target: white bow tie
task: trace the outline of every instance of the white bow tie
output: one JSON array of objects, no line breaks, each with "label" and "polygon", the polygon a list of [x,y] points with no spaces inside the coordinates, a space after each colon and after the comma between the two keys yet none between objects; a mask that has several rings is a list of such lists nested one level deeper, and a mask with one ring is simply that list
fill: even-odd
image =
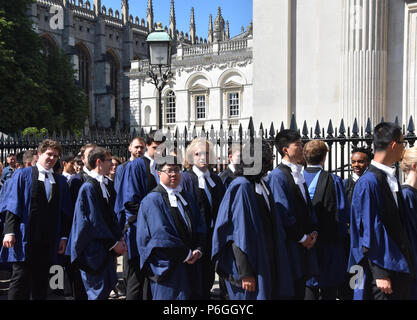
[{"label": "white bow tie", "polygon": [[102,190],[102,194],[104,198],[108,200],[110,196],[110,195],[106,187],[107,183],[108,185],[108,179],[103,176],[97,176],[96,179],[100,184],[100,186]]},{"label": "white bow tie", "polygon": [[51,184],[55,184],[56,183],[52,173],[54,173],[53,172],[52,168],[51,170],[41,170],[39,171],[39,175],[38,180],[44,182],[46,177],[47,178],[48,178]]},{"label": "white bow tie", "polygon": [[180,193],[182,190],[181,186],[179,186],[175,189],[174,189],[170,192],[168,192],[168,196],[170,203],[171,206],[174,207],[178,207],[177,201],[177,197],[178,197],[183,205],[184,206],[188,205],[187,204],[186,200],[182,197],[181,193]]},{"label": "white bow tie", "polygon": [[255,189],[256,193],[260,194],[261,195],[265,198],[268,208],[271,209],[270,206],[269,201],[269,197],[268,197],[270,193],[268,189],[265,185],[262,179],[261,179],[260,183],[255,183]]},{"label": "white bow tie", "polygon": [[[398,182],[395,176],[396,175],[388,175],[387,173],[387,178],[389,186],[392,192],[397,192],[399,191]],[[394,171],[395,173],[395,168]]]}]

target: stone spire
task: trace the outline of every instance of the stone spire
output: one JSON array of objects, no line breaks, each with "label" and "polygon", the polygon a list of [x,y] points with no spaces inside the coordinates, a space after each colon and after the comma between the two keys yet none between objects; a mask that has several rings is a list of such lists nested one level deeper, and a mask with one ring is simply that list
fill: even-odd
[{"label": "stone spire", "polygon": [[213,26],[212,15],[211,13],[209,17],[209,21],[208,38],[208,43],[212,43],[213,41]]},{"label": "stone spire", "polygon": [[94,0],[94,4],[93,2],[95,14],[96,16],[100,15],[102,7],[101,6],[101,0]]},{"label": "stone spire", "polygon": [[190,39],[192,44],[195,44],[196,42],[196,29],[195,22],[194,11],[194,7],[191,8],[190,26]]},{"label": "stone spire", "polygon": [[215,20],[214,25],[214,41],[218,42],[219,41],[223,41],[224,39],[224,35],[225,23],[221,12],[221,8],[219,5],[218,10],[218,14]]},{"label": "stone spire", "polygon": [[149,32],[152,32],[154,24],[154,20],[153,7],[152,0],[148,0],[147,11],[147,27]]},{"label": "stone spire", "polygon": [[126,25],[129,20],[129,5],[128,0],[122,0],[122,7],[121,5],[122,10],[122,14],[123,24]]},{"label": "stone spire", "polygon": [[225,37],[226,40],[230,39],[230,32],[229,25],[229,21],[226,21]]},{"label": "stone spire", "polygon": [[170,17],[169,27],[169,31],[170,35],[173,40],[176,40],[177,36],[176,31],[176,20],[175,13],[174,0],[171,0]]}]

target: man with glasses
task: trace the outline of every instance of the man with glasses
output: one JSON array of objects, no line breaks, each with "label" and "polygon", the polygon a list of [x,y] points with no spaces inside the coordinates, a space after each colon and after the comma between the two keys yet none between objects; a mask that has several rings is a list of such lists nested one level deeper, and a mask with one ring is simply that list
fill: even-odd
[{"label": "man with glasses", "polygon": [[417,267],[416,258],[411,249],[406,227],[407,221],[406,207],[399,182],[395,174],[396,169],[394,164],[402,159],[405,141],[400,127],[393,123],[380,123],[375,127],[373,142],[375,154],[367,171],[357,182],[352,195],[351,218],[351,248],[349,262],[349,268],[359,265],[364,275],[355,286],[354,299],[371,300],[384,300],[409,299],[413,270]]},{"label": "man with glasses", "polygon": [[137,245],[140,255],[140,267],[146,278],[144,289],[147,297],[156,300],[178,300],[201,299],[202,295],[202,267],[200,258],[205,254],[210,255],[209,251],[203,253],[206,229],[204,220],[200,214],[198,204],[190,193],[184,192],[180,184],[181,180],[181,166],[176,157],[170,156],[171,161],[157,164],[156,168],[158,172],[160,183],[154,190],[143,199],[139,211],[137,225]]}]

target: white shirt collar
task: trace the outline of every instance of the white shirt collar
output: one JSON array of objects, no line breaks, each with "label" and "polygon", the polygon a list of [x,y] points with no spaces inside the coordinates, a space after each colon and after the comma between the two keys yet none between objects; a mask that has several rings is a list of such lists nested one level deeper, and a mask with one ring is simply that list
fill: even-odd
[{"label": "white shirt collar", "polygon": [[144,158],[145,157],[150,160],[150,164],[152,167],[155,161],[153,160],[155,159],[153,159],[149,156],[147,152],[144,154]]},{"label": "white shirt collar", "polygon": [[318,168],[324,169],[323,168],[323,166],[321,165],[307,165],[307,167]]},{"label": "white shirt collar", "polygon": [[104,198],[109,199],[110,195],[105,185],[107,185],[108,181],[107,178],[102,175],[98,174],[95,170],[91,170],[88,174],[93,178],[97,180],[100,184],[100,186],[102,190],[102,194]]},{"label": "white shirt collar", "polygon": [[371,160],[371,164],[379,169],[383,171],[387,174],[387,176],[391,177],[395,177],[395,173],[396,169],[395,167],[390,167],[383,164],[377,162],[373,160]]},{"label": "white shirt collar", "polygon": [[36,163],[39,173],[39,175],[38,180],[44,182],[46,177],[48,178],[51,184],[55,184],[55,180],[53,176],[53,170],[52,168],[48,170],[49,169],[44,168],[39,162]]},{"label": "white shirt collar", "polygon": [[235,173],[236,168],[235,167],[233,164],[229,164],[228,167],[232,172],[233,173]]},{"label": "white shirt collar", "polygon": [[86,166],[86,165],[83,166],[83,170],[86,174],[90,175],[90,171],[91,172]]},{"label": "white shirt collar", "polygon": [[204,172],[194,165],[193,165],[192,169],[195,174],[197,175],[199,183],[199,188],[204,189],[205,189],[205,180],[206,178],[212,188],[214,188],[215,184],[210,175],[210,173],[208,169]]},{"label": "white shirt collar", "polygon": [[180,193],[182,191],[182,187],[183,186],[179,185],[174,189],[167,186],[160,182],[160,185],[166,190],[168,194],[168,198],[172,207],[178,207],[177,202],[177,197],[181,200],[182,204],[186,207],[187,203]]},{"label": "white shirt collar", "polygon": [[64,171],[63,170],[62,175],[67,178],[68,181],[73,175],[68,173]]},{"label": "white shirt collar", "polygon": [[358,175],[354,172],[352,172],[352,175],[351,175],[354,182],[357,182],[355,181],[359,180],[360,176]]},{"label": "white shirt collar", "polygon": [[290,162],[283,159],[282,158],[282,163],[287,166],[290,167],[290,168],[292,172],[296,172],[300,173],[302,170],[303,166],[298,164],[294,164]]}]

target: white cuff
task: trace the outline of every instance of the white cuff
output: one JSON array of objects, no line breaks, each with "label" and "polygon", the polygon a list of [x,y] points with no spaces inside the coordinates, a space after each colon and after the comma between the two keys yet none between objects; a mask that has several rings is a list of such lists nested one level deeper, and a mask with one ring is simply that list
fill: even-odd
[{"label": "white cuff", "polygon": [[192,251],[190,250],[189,249],[189,253],[187,257],[183,262],[184,263],[190,259],[192,255]]},{"label": "white cuff", "polygon": [[306,233],[302,238],[302,239],[297,242],[302,243],[307,239],[307,237]]}]

